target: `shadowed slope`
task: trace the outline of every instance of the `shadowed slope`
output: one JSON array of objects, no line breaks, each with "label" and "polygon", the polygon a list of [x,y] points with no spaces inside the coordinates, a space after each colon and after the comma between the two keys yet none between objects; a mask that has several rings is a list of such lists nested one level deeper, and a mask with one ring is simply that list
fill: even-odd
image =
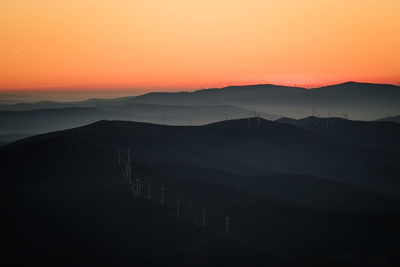
[{"label": "shadowed slope", "polygon": [[[175,161],[233,173],[265,175],[279,173],[307,174],[332,179],[350,182],[370,187],[380,191],[398,191],[397,175],[399,166],[395,161],[399,156],[397,152],[389,152],[352,145],[332,143],[295,126],[253,118],[248,126],[249,119],[236,120],[224,122],[198,127],[175,127],[141,123],[110,121],[101,121],[91,125],[58,133],[29,138],[9,145],[17,148],[24,143],[28,143],[45,137],[47,142],[68,142],[76,135],[80,136],[79,142],[114,149],[128,147],[134,147],[135,157],[148,161]],[[4,162],[10,160],[5,156]],[[385,176],[380,176],[383,171]],[[258,123],[260,127],[254,126]]]},{"label": "shadowed slope", "polygon": [[400,149],[400,141],[398,137],[400,134],[400,124],[392,122],[374,121],[353,121],[340,118],[329,118],[307,117],[307,118],[295,120],[296,119],[282,118],[276,121],[278,122],[291,124],[318,135],[320,136],[327,137],[330,141],[343,143],[354,144],[370,147],[384,148],[389,149]]}]

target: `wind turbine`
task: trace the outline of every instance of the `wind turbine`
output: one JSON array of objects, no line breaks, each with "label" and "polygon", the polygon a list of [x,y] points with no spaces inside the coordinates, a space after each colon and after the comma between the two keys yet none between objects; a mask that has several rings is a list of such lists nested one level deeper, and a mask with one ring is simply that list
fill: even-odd
[{"label": "wind turbine", "polygon": [[151,184],[149,183],[147,183],[148,190],[147,191],[148,195],[148,199],[151,199]]},{"label": "wind turbine", "polygon": [[137,196],[136,192],[135,185],[133,182],[131,185],[131,189],[133,197],[136,197]]},{"label": "wind turbine", "polygon": [[162,186],[161,191],[161,204],[164,204],[165,202],[165,190],[164,186]]},{"label": "wind turbine", "polygon": [[176,208],[176,214],[178,217],[180,213],[178,212],[180,212],[179,208],[180,206],[180,202],[179,195],[177,195]]},{"label": "wind turbine", "polygon": [[205,219],[206,214],[206,210],[203,206],[202,211],[202,227],[205,228],[206,226],[206,217]]},{"label": "wind turbine", "polygon": [[141,182],[139,178],[136,179],[136,183],[137,189],[136,187],[137,191],[137,195],[140,196],[141,194]]},{"label": "wind turbine", "polygon": [[132,183],[131,179],[132,175],[131,164],[130,153],[130,149],[128,149],[126,166],[125,171],[125,182],[128,182],[126,183],[130,184]]},{"label": "wind turbine", "polygon": [[225,217],[226,228],[225,231],[226,229],[225,234],[228,235],[229,233],[229,217]]}]

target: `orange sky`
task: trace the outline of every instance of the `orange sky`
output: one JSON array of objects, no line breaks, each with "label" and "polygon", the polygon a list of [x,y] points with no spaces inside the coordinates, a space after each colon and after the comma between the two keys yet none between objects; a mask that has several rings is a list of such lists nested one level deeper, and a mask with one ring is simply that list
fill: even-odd
[{"label": "orange sky", "polygon": [[274,83],[278,84],[317,85],[351,80],[355,81],[400,83],[400,0],[154,0],[0,0],[0,89],[45,88],[108,88],[175,89],[221,86],[228,84]]}]

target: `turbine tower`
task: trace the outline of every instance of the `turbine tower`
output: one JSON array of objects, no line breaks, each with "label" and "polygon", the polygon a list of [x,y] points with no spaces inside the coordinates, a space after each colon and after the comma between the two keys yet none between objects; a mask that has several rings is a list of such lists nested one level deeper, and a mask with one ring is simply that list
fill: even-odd
[{"label": "turbine tower", "polygon": [[139,178],[136,179],[136,183],[137,195],[140,196],[141,194],[141,183]]},{"label": "turbine tower", "polygon": [[229,233],[229,217],[225,217],[226,227],[226,229],[225,234],[228,235]]},{"label": "turbine tower", "polygon": [[135,185],[133,182],[131,185],[131,189],[133,197],[137,197],[135,186]]},{"label": "turbine tower", "polygon": [[165,202],[165,190],[164,186],[162,186],[161,191],[161,204],[164,204]]},{"label": "turbine tower", "polygon": [[206,226],[206,217],[205,219],[206,214],[206,210],[203,206],[202,211],[202,227],[205,228]]},{"label": "turbine tower", "polygon": [[131,164],[130,153],[130,149],[128,149],[127,154],[127,159],[125,171],[125,182],[127,182],[129,184],[133,183],[132,182],[132,173]]},{"label": "turbine tower", "polygon": [[331,126],[330,123],[331,116],[331,112],[332,111],[328,110],[328,118],[326,120],[326,130],[329,130]]},{"label": "turbine tower", "polygon": [[176,215],[179,216],[180,212],[179,214],[180,211],[179,210],[180,202],[179,195],[177,195],[176,208]]}]

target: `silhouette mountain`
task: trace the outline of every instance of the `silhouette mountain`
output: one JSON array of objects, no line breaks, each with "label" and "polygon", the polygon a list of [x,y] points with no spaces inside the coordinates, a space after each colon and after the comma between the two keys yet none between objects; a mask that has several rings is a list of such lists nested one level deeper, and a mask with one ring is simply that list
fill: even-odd
[{"label": "silhouette mountain", "polygon": [[345,112],[350,113],[351,118],[356,119],[370,120],[379,118],[383,112],[390,113],[399,113],[400,93],[399,87],[394,85],[348,82],[340,84],[311,89],[307,89],[298,87],[292,87],[278,86],[267,84],[243,86],[231,86],[219,89],[210,89],[197,91],[190,93],[185,92],[175,93],[151,93],[136,97],[134,101],[145,103],[178,105],[184,103],[187,105],[198,105],[203,103],[214,104],[224,103],[258,110],[264,112],[290,117],[296,117],[301,113],[306,114],[310,114],[313,109],[322,115],[330,112],[336,116]]},{"label": "silhouette mountain", "polygon": [[[16,264],[68,265],[75,264],[92,265],[96,264],[158,266],[197,265],[220,266],[270,265],[279,266],[330,266],[334,265],[373,266],[383,257],[396,264],[400,235],[396,229],[400,222],[400,214],[396,212],[345,212],[337,210],[374,210],[380,205],[389,205],[391,199],[358,186],[301,175],[265,175],[270,172],[303,173],[298,170],[320,173],[331,171],[339,179],[346,180],[344,171],[351,173],[354,181],[365,182],[360,178],[366,166],[384,171],[381,164],[387,152],[353,145],[332,143],[311,133],[291,125],[254,118],[216,123],[204,126],[167,126],[144,123],[113,121],[101,121],[82,127],[30,137],[4,146],[0,148],[0,166],[2,171],[0,192],[4,226],[1,233],[7,246],[1,261]],[[146,184],[151,182],[153,199],[133,198],[129,187],[122,178],[127,148],[132,149],[134,178],[140,178],[146,192]],[[201,219],[202,206],[207,208],[207,229],[197,226]],[[231,220],[229,236],[223,237],[226,215]],[[174,216],[177,194],[181,202],[181,216]],[[166,204],[160,204],[161,185],[166,188]],[[380,183],[389,184],[390,180],[376,176]],[[344,202],[349,202],[350,209],[344,208]],[[121,162],[117,163],[119,149]],[[335,194],[339,202],[333,203]],[[372,253],[378,258],[369,258]],[[318,191],[325,196],[318,196]]]},{"label": "silhouette mountain", "polygon": [[395,114],[400,113],[400,93],[399,86],[384,84],[379,84],[348,82],[340,84],[311,89],[266,84],[205,89],[192,92],[154,92],[139,96],[114,99],[91,99],[86,101],[58,103],[54,102],[22,103],[11,105],[0,105],[0,110],[18,111],[48,108],[85,107],[99,108],[112,105],[121,105],[134,102],[145,104],[183,106],[231,105],[270,114],[289,117],[297,117],[302,114],[311,114],[313,110],[322,116],[330,113],[335,116],[348,113],[352,119],[375,120],[387,114]]}]

